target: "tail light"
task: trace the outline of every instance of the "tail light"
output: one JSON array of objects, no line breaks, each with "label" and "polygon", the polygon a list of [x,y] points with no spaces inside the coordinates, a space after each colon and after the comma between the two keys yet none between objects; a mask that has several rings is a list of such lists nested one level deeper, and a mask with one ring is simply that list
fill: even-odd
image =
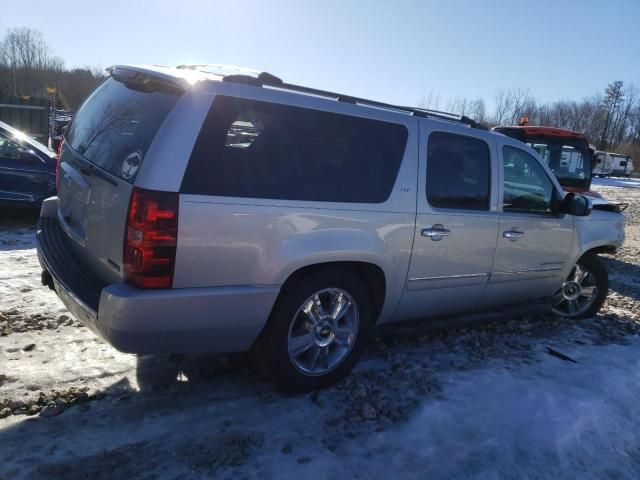
[{"label": "tail light", "polygon": [[58,149],[56,162],[55,177],[56,187],[56,191],[58,190],[59,178],[59,171],[61,156],[63,146],[64,142],[64,137],[60,142]]},{"label": "tail light", "polygon": [[152,191],[134,188],[130,201],[125,232],[123,259],[125,281],[134,286],[141,288],[171,288],[172,284],[177,244],[178,218],[178,193]]}]

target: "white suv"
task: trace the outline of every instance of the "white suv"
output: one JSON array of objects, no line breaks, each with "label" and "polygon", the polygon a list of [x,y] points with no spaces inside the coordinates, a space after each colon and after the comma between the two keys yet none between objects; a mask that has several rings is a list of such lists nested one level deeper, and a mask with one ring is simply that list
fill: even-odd
[{"label": "white suv", "polygon": [[80,108],[66,134],[59,161],[58,196],[44,201],[37,234],[44,283],[54,288],[73,314],[121,351],[140,353],[236,352],[256,346],[284,386],[302,391],[326,386],[347,374],[362,354],[374,326],[416,318],[460,315],[512,305],[545,305],[565,315],[580,318],[596,314],[607,293],[607,275],[596,254],[621,245],[624,219],[619,213],[593,210],[586,197],[565,193],[535,151],[516,140],[488,131],[467,118],[388,104],[287,84],[272,75],[236,73],[227,76],[206,72],[206,66],[175,68],[117,66]]}]

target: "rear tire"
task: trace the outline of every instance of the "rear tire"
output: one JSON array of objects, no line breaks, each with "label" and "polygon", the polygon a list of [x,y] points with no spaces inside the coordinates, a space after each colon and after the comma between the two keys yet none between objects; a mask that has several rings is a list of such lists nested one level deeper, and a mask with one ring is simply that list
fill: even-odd
[{"label": "rear tire", "polygon": [[601,308],[608,294],[608,272],[596,254],[585,254],[577,263],[571,271],[560,292],[562,300],[552,308],[555,314],[571,319],[583,319],[595,316]]},{"label": "rear tire", "polygon": [[365,351],[374,323],[368,291],[355,273],[345,268],[328,268],[297,275],[284,285],[270,316],[266,327],[257,343],[255,350],[261,363],[267,366],[277,383],[286,390],[304,392],[326,387],[339,381],[349,373]]}]

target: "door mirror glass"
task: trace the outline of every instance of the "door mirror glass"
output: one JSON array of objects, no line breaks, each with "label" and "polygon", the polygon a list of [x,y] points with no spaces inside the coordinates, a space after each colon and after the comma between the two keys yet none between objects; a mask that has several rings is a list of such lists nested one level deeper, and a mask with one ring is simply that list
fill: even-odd
[{"label": "door mirror glass", "polygon": [[37,156],[33,150],[22,150],[19,154],[20,161],[21,160],[27,162],[34,162],[39,161],[39,157]]},{"label": "door mirror glass", "polygon": [[591,212],[592,206],[590,200],[586,196],[574,193],[567,193],[561,203],[561,213],[564,213],[575,216],[588,216]]}]

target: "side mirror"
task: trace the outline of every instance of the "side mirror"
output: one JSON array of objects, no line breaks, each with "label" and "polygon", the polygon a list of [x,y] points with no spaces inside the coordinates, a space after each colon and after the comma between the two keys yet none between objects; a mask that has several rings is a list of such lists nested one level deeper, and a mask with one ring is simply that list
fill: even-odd
[{"label": "side mirror", "polygon": [[40,159],[35,153],[33,150],[24,150],[20,152],[20,160],[23,161],[32,163],[35,162],[40,161]]},{"label": "side mirror", "polygon": [[561,202],[560,209],[560,213],[563,213],[575,216],[587,216],[591,213],[592,207],[591,201],[584,195],[568,192]]}]

